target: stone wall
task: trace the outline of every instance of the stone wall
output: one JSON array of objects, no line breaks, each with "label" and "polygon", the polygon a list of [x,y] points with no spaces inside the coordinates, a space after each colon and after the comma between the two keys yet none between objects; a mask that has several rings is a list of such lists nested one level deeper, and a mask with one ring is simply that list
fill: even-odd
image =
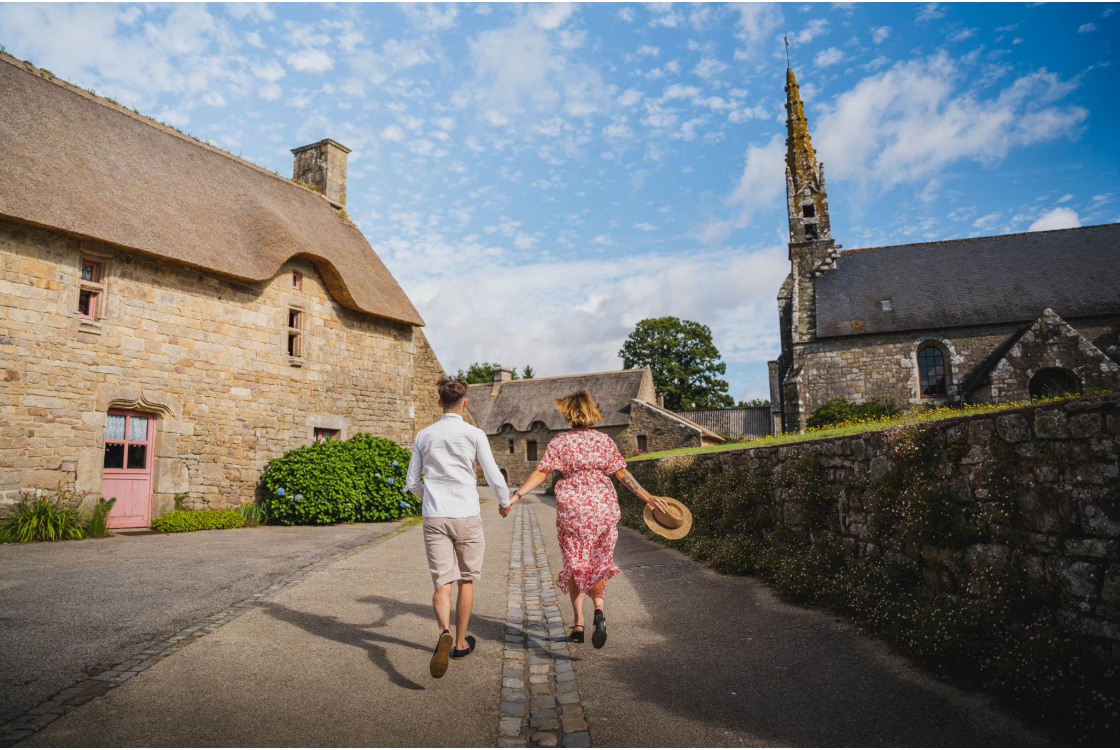
[{"label": "stone wall", "polygon": [[[0,496],[8,501],[22,489],[66,489],[92,493],[100,492],[106,409],[117,407],[157,414],[153,518],[170,507],[176,494],[187,493],[190,507],[233,507],[254,498],[259,474],[271,458],[311,440],[316,427],[339,429],[344,437],[363,430],[410,446],[413,434],[440,415],[433,406],[434,380],[443,371],[419,329],[342,308],[328,293],[312,263],[293,258],[269,282],[245,283],[46,230],[0,222]],[[98,322],[80,319],[77,312],[81,258],[102,262],[104,291]],[[303,309],[303,357],[291,358],[287,350],[287,315],[291,304]],[[303,273],[301,291],[292,289],[292,271]]]},{"label": "stone wall", "polygon": [[633,450],[623,451],[624,455],[629,455],[638,449],[638,436],[645,435],[647,444],[646,451],[650,452],[703,445],[702,432],[695,427],[665,414],[638,401],[633,401],[631,407],[631,423],[629,432],[632,434]]},{"label": "stone wall", "polygon": [[[928,541],[901,549],[875,530],[884,527],[871,498],[884,490],[874,484],[894,471],[914,468],[897,466],[900,441],[914,440],[911,427],[762,447],[631,462],[631,469],[641,483],[668,491],[664,477],[672,473],[700,476],[740,471],[773,483],[762,501],[771,515],[809,534],[838,534],[848,556],[887,559],[899,555],[925,570],[924,584],[951,595],[961,594],[960,579],[944,572],[982,563],[1011,574],[1024,574],[1035,591],[1056,594],[1047,598],[1067,627],[1110,646],[1120,657],[1120,394],[1087,397],[929,423],[919,428],[932,448],[929,482],[921,489],[941,492],[954,515],[943,522],[985,532],[985,541],[957,545]],[[819,468],[829,500],[819,516],[807,512],[805,492],[796,473],[781,472],[801,460]]]},{"label": "stone wall", "polygon": [[[794,364],[800,368],[796,383],[783,383],[783,399],[788,431],[802,430],[812,411],[831,398],[843,398],[850,401],[889,400],[907,410],[959,400],[962,388],[976,371],[1014,335],[1023,328],[1021,323],[967,328],[890,333],[822,339],[794,346]],[[927,344],[938,345],[946,356],[948,368],[948,394],[943,398],[923,399],[919,392],[917,374],[917,352]],[[1105,351],[1116,348],[1116,331],[1120,329],[1120,318],[1102,319],[1074,319],[1070,324],[1096,346]],[[1026,398],[1025,390],[1015,398]]]}]

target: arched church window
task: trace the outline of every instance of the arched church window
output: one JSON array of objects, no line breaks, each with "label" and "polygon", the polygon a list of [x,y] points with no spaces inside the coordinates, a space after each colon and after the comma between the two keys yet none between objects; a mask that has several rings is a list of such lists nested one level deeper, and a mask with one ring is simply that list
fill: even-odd
[{"label": "arched church window", "polygon": [[1031,398],[1054,398],[1081,394],[1081,384],[1076,374],[1065,368],[1042,368],[1029,381],[1028,390]]},{"label": "arched church window", "polygon": [[922,398],[935,398],[947,395],[947,385],[948,375],[945,356],[942,350],[937,346],[929,345],[920,349],[917,356],[919,385]]}]

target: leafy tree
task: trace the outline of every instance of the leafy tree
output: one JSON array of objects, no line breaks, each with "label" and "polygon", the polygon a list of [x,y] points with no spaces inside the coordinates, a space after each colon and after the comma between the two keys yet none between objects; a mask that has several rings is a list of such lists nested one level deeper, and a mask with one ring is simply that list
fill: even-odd
[{"label": "leafy tree", "polygon": [[736,402],[727,392],[728,382],[718,377],[727,371],[713,342],[710,328],[703,324],[674,317],[641,320],[618,353],[626,369],[650,366],[657,391],[664,395],[666,407],[672,410],[728,407]]},{"label": "leafy tree", "polygon": [[737,408],[747,408],[770,407],[771,403],[769,399],[754,398],[748,401],[744,401],[740,400],[736,405]]},{"label": "leafy tree", "polygon": [[[456,376],[465,380],[470,384],[481,384],[493,382],[493,370],[503,366],[497,363],[481,362],[475,362],[470,365],[465,372],[461,369],[458,371]],[[515,368],[513,368],[512,379],[520,379]]]},{"label": "leafy tree", "polygon": [[535,373],[533,369],[530,365],[526,365],[523,369],[521,378],[526,379],[531,379],[535,377]]}]

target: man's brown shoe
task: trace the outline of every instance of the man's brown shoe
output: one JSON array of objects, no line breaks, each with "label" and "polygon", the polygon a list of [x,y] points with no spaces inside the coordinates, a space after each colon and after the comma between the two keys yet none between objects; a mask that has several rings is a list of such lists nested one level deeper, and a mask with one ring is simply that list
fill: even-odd
[{"label": "man's brown shoe", "polygon": [[444,630],[439,639],[430,663],[430,673],[433,678],[442,678],[448,669],[449,661],[449,656],[454,643],[454,638],[448,630]]}]

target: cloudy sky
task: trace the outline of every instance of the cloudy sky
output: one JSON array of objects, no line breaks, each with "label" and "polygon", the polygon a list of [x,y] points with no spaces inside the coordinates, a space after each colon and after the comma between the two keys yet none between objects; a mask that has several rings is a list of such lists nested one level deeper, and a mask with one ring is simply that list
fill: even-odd
[{"label": "cloudy sky", "polygon": [[[767,397],[766,362],[779,352],[775,295],[788,270],[784,197],[783,32],[788,34],[815,144],[827,170],[834,236],[846,249],[1120,221],[1117,48],[1120,17],[1115,4],[893,4],[675,5],[659,3],[582,5],[0,5],[0,42],[13,54],[271,169],[290,175],[292,147],[330,136],[351,148],[348,209],[428,321],[428,335],[446,368],[453,371],[475,359],[534,366],[539,376],[617,368],[625,335],[645,316],[677,315],[711,325],[736,398]],[[968,269],[930,268],[951,287],[953,275]]]}]

